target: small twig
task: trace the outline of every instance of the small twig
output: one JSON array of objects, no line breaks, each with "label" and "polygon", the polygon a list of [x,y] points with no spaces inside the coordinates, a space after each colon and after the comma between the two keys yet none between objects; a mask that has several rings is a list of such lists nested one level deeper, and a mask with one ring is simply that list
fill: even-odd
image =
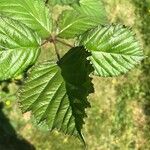
[{"label": "small twig", "polygon": [[65,42],[59,39],[56,39],[56,41],[61,43],[69,47],[73,48],[73,46],[72,45]]},{"label": "small twig", "polygon": [[56,55],[57,55],[58,60],[60,60],[60,57],[59,52],[57,48],[57,46],[54,40],[53,42],[54,46]]},{"label": "small twig", "polygon": [[53,43],[56,55],[57,55],[58,60],[60,60],[60,57],[59,52],[57,48],[56,41],[55,37],[50,37],[45,40],[47,41],[45,41],[40,45],[42,46],[48,43],[48,42]]},{"label": "small twig", "polygon": [[48,38],[47,37],[46,41],[45,41],[40,45],[42,46],[48,43],[48,42],[53,43],[56,55],[57,55],[58,60],[62,59],[60,57],[60,56],[59,52],[57,48],[56,42],[62,43],[62,44],[67,46],[71,48],[72,48],[74,47],[70,44],[66,43],[66,42],[59,39],[55,39],[57,38],[54,36],[52,36]]},{"label": "small twig", "polygon": [[41,45],[42,46],[48,43],[50,41],[48,40],[44,41]]}]

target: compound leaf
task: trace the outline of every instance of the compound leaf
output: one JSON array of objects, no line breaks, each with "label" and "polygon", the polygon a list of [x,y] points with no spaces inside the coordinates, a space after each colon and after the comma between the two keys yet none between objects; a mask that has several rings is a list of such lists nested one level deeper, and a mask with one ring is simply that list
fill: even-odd
[{"label": "compound leaf", "polygon": [[[88,65],[88,61],[83,58],[88,57],[85,55],[86,51],[82,48],[74,48],[67,53],[62,59],[59,63],[59,67],[55,62],[45,62],[34,67],[24,85],[21,90],[20,95],[20,102],[23,112],[29,111],[31,110],[36,119],[39,124],[44,122],[48,125],[50,130],[56,129],[61,131],[67,134],[76,136],[83,140],[82,133],[81,135],[82,124],[84,123],[83,119],[86,115],[85,112],[85,108],[89,106],[86,98],[91,91],[92,93],[92,88],[91,80],[89,77],[90,68]],[[75,61],[78,59],[78,55],[80,57],[79,61]],[[70,62],[70,64],[67,63]],[[73,73],[74,70],[74,75]]]},{"label": "compound leaf", "polygon": [[48,37],[51,32],[52,25],[51,24],[52,21],[51,20],[50,14],[48,8],[46,8],[44,2],[41,0],[0,0],[0,14],[4,16],[10,17],[16,20],[20,21],[29,27],[37,32],[42,38]]},{"label": "compound leaf", "polygon": [[134,37],[133,33],[127,28],[121,25],[113,25],[109,26],[104,26],[106,27],[99,26],[85,33],[81,38],[80,44],[85,46],[86,49],[90,52],[91,52],[91,56],[89,58],[95,69],[95,74],[101,76],[117,76],[120,74],[125,73],[132,68],[143,59],[143,53],[139,46],[138,42]]},{"label": "compound leaf", "polygon": [[24,71],[25,69],[31,65],[33,65],[39,54],[40,50],[39,48],[40,40],[37,34],[36,34],[29,28],[23,24],[19,22],[8,18],[2,17],[0,17],[0,80],[5,80],[13,77],[18,75]]},{"label": "compound leaf", "polygon": [[79,5],[77,4],[72,5],[72,8],[73,6],[74,10],[66,10],[60,15],[59,22],[59,34],[57,34],[61,37],[67,38],[71,38],[75,37],[96,26],[99,24],[105,24],[107,21],[105,10],[103,5],[101,1],[99,0],[81,0]]}]

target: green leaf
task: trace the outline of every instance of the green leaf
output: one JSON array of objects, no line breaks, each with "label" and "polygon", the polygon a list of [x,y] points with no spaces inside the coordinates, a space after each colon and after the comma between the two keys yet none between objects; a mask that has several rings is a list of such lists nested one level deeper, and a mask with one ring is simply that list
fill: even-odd
[{"label": "green leaf", "polygon": [[[84,123],[83,119],[86,115],[85,112],[85,108],[89,106],[89,104],[87,101],[87,97],[89,93],[93,91],[91,80],[89,77],[89,73],[91,72],[91,68],[88,61],[86,59],[87,55],[86,54],[87,52],[81,47],[77,47],[79,48],[74,48],[69,51],[59,62],[59,67],[56,63],[50,62],[45,62],[34,67],[24,85],[21,90],[20,95],[20,102],[23,112],[29,111],[31,110],[36,119],[38,123],[46,122],[50,130],[56,129],[61,131],[67,134],[76,136],[83,140],[81,131],[83,123]],[[75,60],[80,59],[77,61]]]},{"label": "green leaf", "polygon": [[50,0],[47,2],[51,5],[58,5],[56,4],[61,5],[69,5],[75,3],[79,3],[79,0]]},{"label": "green leaf", "polygon": [[84,124],[83,118],[86,117],[85,108],[90,107],[90,105],[88,101],[87,102],[87,98],[89,94],[94,92],[93,84],[92,84],[91,80],[92,80],[89,76],[92,71],[93,73],[93,68],[89,61],[88,62],[87,58],[89,55],[89,53],[83,48],[85,47],[74,47],[76,48],[72,48],[68,53],[66,53],[64,57],[60,60],[59,65],[61,69],[62,75],[64,79],[66,84],[66,88],[70,103],[71,103],[73,114],[75,117],[76,126],[78,131],[79,131],[82,129],[82,125]]},{"label": "green leaf", "polygon": [[10,17],[19,21],[20,21],[29,27],[34,30],[41,36],[44,38],[44,37],[48,37],[51,32],[52,25],[51,24],[52,21],[51,20],[50,13],[48,9],[47,7],[46,9],[44,2],[41,0],[0,0],[0,14],[4,16]]},{"label": "green leaf", "polygon": [[74,4],[72,7],[75,9],[73,10],[65,10],[61,15],[59,19],[59,34],[57,34],[61,37],[68,38],[72,38],[77,36],[94,27],[98,25],[99,24],[104,24],[107,22],[106,13],[103,5],[101,1],[99,0],[81,0],[79,6],[78,4]]},{"label": "green leaf", "polygon": [[143,59],[143,51],[141,50],[137,40],[135,38],[131,30],[121,25],[115,25],[117,26],[111,25],[113,26],[104,26],[106,27],[99,26],[87,32],[82,36],[79,38],[81,39],[80,44],[85,46],[86,49],[90,52],[91,52],[91,56],[89,58],[95,69],[95,74],[97,75],[106,77],[107,76],[116,76],[126,72],[131,69],[138,63]]},{"label": "green leaf", "polygon": [[33,65],[38,56],[40,51],[39,47],[40,41],[39,37],[33,31],[23,24],[17,21],[3,17],[0,17],[0,80],[5,80],[13,77],[18,75],[24,71],[25,69],[31,65]]}]

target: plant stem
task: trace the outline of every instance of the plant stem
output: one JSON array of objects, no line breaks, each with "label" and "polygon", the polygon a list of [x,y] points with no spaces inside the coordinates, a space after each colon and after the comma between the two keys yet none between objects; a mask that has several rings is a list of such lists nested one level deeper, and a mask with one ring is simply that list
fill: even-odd
[{"label": "plant stem", "polygon": [[48,43],[50,41],[48,40],[44,41],[41,45],[42,46]]},{"label": "plant stem", "polygon": [[57,56],[58,60],[60,60],[60,57],[59,52],[57,48],[57,46],[55,42],[56,41],[53,41],[55,52]]},{"label": "plant stem", "polygon": [[60,57],[60,56],[59,52],[57,48],[56,42],[62,43],[62,44],[67,46],[71,48],[72,48],[74,47],[70,44],[66,43],[66,42],[56,38],[57,37],[53,36],[48,38],[47,37],[46,41],[45,41],[40,45],[42,46],[48,43],[48,42],[53,43],[56,55],[57,55],[58,60],[62,59]]},{"label": "plant stem", "polygon": [[65,45],[72,48],[74,47],[72,45],[65,42],[59,39],[56,39],[56,41]]}]

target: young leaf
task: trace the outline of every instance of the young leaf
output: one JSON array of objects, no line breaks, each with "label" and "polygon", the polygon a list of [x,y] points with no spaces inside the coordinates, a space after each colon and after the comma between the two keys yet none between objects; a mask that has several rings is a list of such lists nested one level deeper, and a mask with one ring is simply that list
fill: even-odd
[{"label": "young leaf", "polygon": [[102,0],[81,0],[79,5],[77,4],[72,5],[72,8],[73,6],[74,10],[65,10],[61,15],[59,19],[59,34],[57,34],[61,37],[67,38],[71,38],[75,37],[96,26],[99,24],[104,24],[107,22],[106,13],[103,5],[101,1]]},{"label": "young leaf", "polygon": [[51,19],[49,10],[46,8],[44,2],[41,0],[0,0],[0,14],[4,16],[10,17],[19,21],[20,21],[29,27],[37,32],[40,36],[44,38],[44,37],[48,37],[51,32],[52,25],[51,24]]},{"label": "young leaf", "polygon": [[[50,130],[56,129],[61,131],[67,134],[76,136],[83,140],[81,132],[83,122],[84,123],[83,119],[86,115],[84,110],[89,104],[86,97],[87,97],[89,93],[93,90],[90,77],[89,76],[90,69],[88,61],[84,59],[86,55],[85,56],[86,51],[81,47],[79,48],[74,48],[71,50],[63,58],[59,63],[59,67],[56,63],[50,62],[46,62],[37,66],[33,68],[20,93],[20,102],[23,112],[29,111],[31,110],[33,114],[39,123],[42,122],[46,122]],[[78,59],[78,55],[80,57],[79,61],[75,61]],[[67,63],[70,62],[70,64]],[[80,55],[83,54],[85,55]]]},{"label": "young leaf", "polygon": [[124,27],[120,25],[115,25],[117,26],[111,25],[113,26],[104,26],[106,27],[99,26],[85,33],[81,38],[80,44],[85,46],[86,49],[90,52],[91,52],[91,56],[89,57],[93,66],[95,69],[95,74],[101,76],[116,76],[120,74],[125,73],[132,68],[143,59],[143,53],[138,43],[134,37],[133,33],[127,28]]},{"label": "young leaf", "polygon": [[40,41],[39,37],[30,29],[23,24],[17,21],[3,17],[0,17],[0,80],[5,80],[11,78],[20,74],[21,73],[28,67],[34,63],[38,56],[40,51],[39,47]]}]

